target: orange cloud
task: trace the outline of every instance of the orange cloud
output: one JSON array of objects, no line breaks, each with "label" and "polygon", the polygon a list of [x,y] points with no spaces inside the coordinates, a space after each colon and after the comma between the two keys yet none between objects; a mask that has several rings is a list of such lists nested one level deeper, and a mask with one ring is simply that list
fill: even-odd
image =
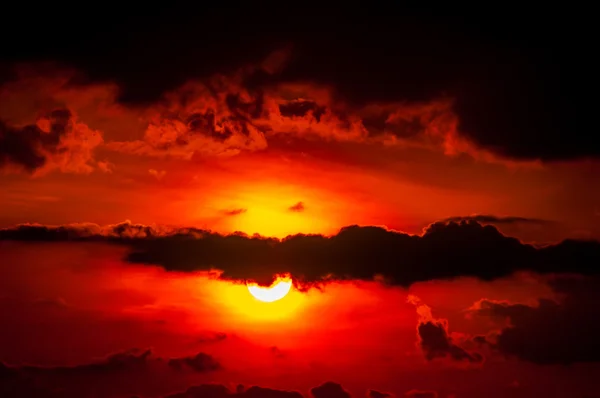
[{"label": "orange cloud", "polygon": [[0,124],[0,166],[4,166],[9,170],[24,170],[38,176],[56,170],[68,173],[91,173],[97,165],[93,153],[94,149],[103,143],[103,138],[101,132],[92,130],[85,124],[78,121],[76,116],[69,109],[57,109],[37,120],[35,124],[18,127]]},{"label": "orange cloud", "polygon": [[[453,109],[453,99],[441,97],[418,103],[380,102],[357,106],[344,101],[333,86],[311,82],[293,83],[276,80],[290,54],[288,49],[273,54],[260,64],[243,66],[230,75],[216,75],[203,80],[192,80],[165,94],[160,102],[143,106],[124,105],[118,102],[119,88],[114,84],[74,84],[79,76],[76,71],[59,69],[50,65],[19,67],[17,80],[0,87],[0,99],[10,105],[2,108],[0,118],[14,127],[36,122],[42,127],[47,121],[38,117],[61,107],[69,109],[80,118],[75,131],[81,131],[64,141],[70,150],[76,149],[71,158],[90,157],[93,150],[100,146],[117,152],[155,157],[191,160],[208,156],[229,157],[245,152],[265,151],[271,144],[293,139],[351,142],[399,147],[412,147],[441,152],[449,156],[467,154],[477,160],[510,165],[539,165],[535,162],[511,161],[478,147],[458,131],[459,119]],[[82,131],[84,123],[96,125],[102,130],[90,130],[100,137],[103,130],[110,131],[111,140],[91,139],[91,132]],[[257,74],[272,76],[274,82],[257,85],[252,82]],[[59,170],[90,170],[80,162],[74,168],[59,160]]]}]

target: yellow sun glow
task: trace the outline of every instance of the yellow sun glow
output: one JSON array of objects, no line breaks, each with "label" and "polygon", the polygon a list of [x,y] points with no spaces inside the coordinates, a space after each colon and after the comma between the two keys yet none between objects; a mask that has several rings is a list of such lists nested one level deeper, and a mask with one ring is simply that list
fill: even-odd
[{"label": "yellow sun glow", "polygon": [[[332,202],[332,198],[313,189],[288,184],[271,182],[243,185],[234,185],[220,196],[213,197],[207,205],[202,207],[199,212],[206,208],[211,208],[217,221],[213,221],[210,228],[223,233],[230,233],[234,231],[241,231],[251,235],[255,233],[265,236],[283,238],[289,235],[300,233],[322,233],[326,234],[335,233],[340,226],[336,213],[340,208],[329,209],[328,204]],[[237,210],[243,210],[235,215],[223,215],[223,210]],[[302,202],[306,208],[299,210],[292,209],[298,202]]]},{"label": "yellow sun glow", "polygon": [[268,287],[260,286],[255,283],[248,283],[247,286],[248,290],[253,297],[260,301],[265,302],[273,302],[281,299],[287,295],[290,291],[292,286],[292,280],[288,277],[286,278],[278,278],[272,285]]}]

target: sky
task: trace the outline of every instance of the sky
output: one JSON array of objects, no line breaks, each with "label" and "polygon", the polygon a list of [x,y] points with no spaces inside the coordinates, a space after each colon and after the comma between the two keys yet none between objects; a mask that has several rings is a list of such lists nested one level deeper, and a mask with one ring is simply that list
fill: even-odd
[{"label": "sky", "polygon": [[[474,18],[456,9],[444,15],[383,5],[269,7],[265,4],[183,5],[175,3],[137,13],[103,9],[73,17],[59,6],[34,16],[24,9],[0,27],[0,321],[0,394],[4,397],[338,398],[599,397],[600,355],[597,342],[600,295],[600,154],[584,90],[591,90],[593,61],[585,46],[592,30],[581,16],[548,8],[548,17],[501,9],[493,18]],[[269,286],[283,280],[292,282],[288,295],[270,303],[253,297],[246,285]]]}]

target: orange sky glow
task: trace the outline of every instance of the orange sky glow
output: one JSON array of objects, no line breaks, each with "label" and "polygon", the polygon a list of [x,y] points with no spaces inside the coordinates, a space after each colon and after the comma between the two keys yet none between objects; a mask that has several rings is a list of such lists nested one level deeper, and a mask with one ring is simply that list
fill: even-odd
[{"label": "orange sky glow", "polygon": [[[252,297],[244,284],[222,281],[207,273],[167,273],[160,268],[134,267],[120,262],[122,250],[95,244],[79,247],[73,244],[40,246],[36,253],[24,249],[21,244],[3,245],[4,259],[26,265],[17,272],[3,272],[0,287],[13,298],[2,311],[3,328],[2,337],[16,339],[13,347],[3,346],[3,354],[8,362],[35,363],[47,366],[90,362],[126,347],[151,347],[155,356],[184,356],[201,351],[222,359],[224,371],[209,379],[203,374],[189,374],[182,379],[166,377],[165,385],[153,394],[180,388],[191,380],[198,383],[204,381],[261,383],[303,391],[323,381],[318,375],[323,372],[345,380],[344,386],[358,395],[371,386],[394,392],[411,381],[414,387],[444,386],[450,392],[449,379],[441,373],[435,383],[430,380],[429,372],[443,372],[450,364],[431,367],[421,357],[415,326],[421,311],[412,302],[417,299],[426,304],[433,317],[447,317],[449,330],[459,339],[488,329],[487,321],[464,312],[456,312],[456,308],[467,308],[482,298],[534,305],[539,297],[553,298],[554,294],[539,277],[525,275],[486,283],[472,279],[416,284],[409,289],[383,288],[376,282],[352,282],[331,284],[301,292],[294,288],[283,299],[270,303],[261,302]],[[507,364],[500,358],[489,357],[488,372],[500,370],[505,373],[497,386],[508,391],[514,378],[530,383],[513,364]],[[463,364],[462,371],[480,369],[478,364]],[[69,341],[70,351],[62,351],[65,341]],[[82,334],[88,336],[83,340],[75,336]]]},{"label": "orange sky glow", "polygon": [[[596,397],[600,363],[598,314],[600,246],[600,157],[596,147],[580,134],[567,94],[537,82],[559,70],[549,61],[531,66],[512,45],[481,45],[478,34],[458,35],[456,48],[427,39],[432,29],[381,17],[375,28],[338,26],[327,20],[325,33],[290,34],[290,41],[249,48],[255,32],[280,20],[233,24],[227,10],[210,16],[224,26],[246,26],[248,31],[235,33],[230,49],[221,43],[212,30],[199,36],[178,31],[185,25],[205,29],[206,19],[183,23],[180,9],[163,35],[203,60],[189,60],[162,45],[162,35],[133,46],[156,21],[143,18],[144,29],[129,27],[115,37],[101,33],[85,47],[111,54],[77,59],[69,38],[46,32],[58,46],[39,55],[0,63],[0,397],[94,398],[411,398]],[[379,29],[385,24],[404,31],[396,48]]]},{"label": "orange sky glow", "polygon": [[[2,176],[4,191],[0,203],[6,211],[0,216],[0,224],[7,226],[32,220],[50,224],[81,221],[110,224],[126,220],[149,224],[195,225],[226,233],[236,231],[281,237],[298,232],[331,234],[347,224],[382,225],[418,234],[428,223],[453,216],[479,214],[512,215],[553,221],[561,225],[535,232],[525,226],[518,233],[527,240],[551,241],[566,237],[598,236],[597,205],[600,192],[592,185],[599,167],[595,161],[546,164],[512,161],[492,156],[454,135],[453,115],[443,103],[409,107],[399,104],[370,105],[356,111],[355,121],[347,125],[341,123],[333,110],[346,105],[333,102],[331,89],[313,85],[272,88],[264,105],[270,112],[256,122],[266,133],[257,131],[247,138],[234,134],[225,140],[196,137],[165,115],[178,113],[180,119],[214,108],[226,129],[230,112],[222,108],[223,97],[209,97],[203,83],[191,82],[167,95],[161,104],[145,109],[126,107],[116,102],[116,85],[67,86],[69,77],[34,77],[23,71],[21,80],[5,85],[0,91],[3,104],[0,117],[18,127],[28,123],[48,124],[41,114],[53,106],[68,106],[77,119],[63,145],[75,151],[67,157],[56,157],[27,180],[11,173]],[[388,112],[391,121],[417,117],[430,127],[412,141],[400,141],[388,132],[370,138],[359,118]],[[288,103],[298,96],[333,109],[317,121],[310,111],[304,116],[283,117],[276,104]],[[222,79],[223,95],[234,92],[252,102],[250,94],[237,84],[244,72]],[[176,138],[188,143],[178,151],[157,149]],[[177,101],[188,90],[199,97],[183,106]],[[585,192],[578,207],[569,205],[573,192]],[[436,119],[430,114],[437,106],[445,115]],[[294,211],[293,206],[301,202],[303,207]]]}]

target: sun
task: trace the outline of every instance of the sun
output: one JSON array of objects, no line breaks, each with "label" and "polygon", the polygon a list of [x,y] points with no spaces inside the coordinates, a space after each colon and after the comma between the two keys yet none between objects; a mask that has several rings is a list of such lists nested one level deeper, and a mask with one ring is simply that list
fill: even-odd
[{"label": "sun", "polygon": [[287,277],[278,277],[271,286],[266,287],[264,286],[260,286],[255,283],[247,283],[248,290],[253,297],[260,301],[265,302],[273,302],[281,299],[285,297],[290,291],[292,286],[292,282],[291,278]]}]

